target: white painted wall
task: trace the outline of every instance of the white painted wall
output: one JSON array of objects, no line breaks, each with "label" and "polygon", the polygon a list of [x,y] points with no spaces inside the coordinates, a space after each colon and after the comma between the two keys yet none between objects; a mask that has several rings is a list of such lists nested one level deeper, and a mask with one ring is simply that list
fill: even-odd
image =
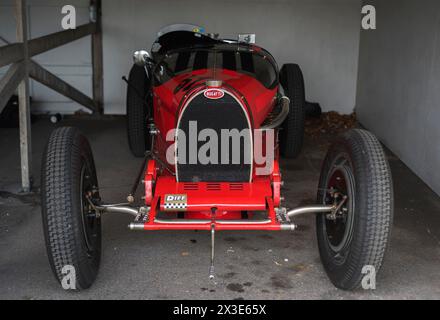
[{"label": "white painted wall", "polygon": [[[287,62],[296,62],[302,66],[305,76],[308,100],[320,102],[325,110],[335,110],[345,113],[351,113],[355,104],[360,16],[360,0],[184,0],[145,1],[141,0],[104,0],[103,5],[104,52],[104,95],[105,113],[110,114],[125,114],[125,86],[120,77],[127,74],[131,65],[131,56],[134,49],[145,48],[149,49],[156,36],[157,31],[165,25],[182,22],[203,25],[208,32],[218,32],[222,36],[235,37],[237,33],[257,33],[257,43],[270,51],[280,64]],[[41,55],[34,59],[59,76],[87,94],[91,94],[91,70],[90,39],[88,37]],[[88,22],[88,0],[57,1],[53,0],[29,0],[30,36],[35,37],[61,30],[61,7],[65,4],[72,4],[77,7],[78,23]],[[80,108],[79,105],[36,83],[31,83],[31,92],[35,105],[35,110],[72,112]],[[0,0],[0,35],[10,40],[15,39],[15,27],[13,13],[12,0]],[[0,72],[4,73],[4,67]]]},{"label": "white painted wall", "polygon": [[[90,36],[74,42],[39,55],[32,58],[51,72],[55,74],[67,82],[90,96],[92,95],[91,44]],[[61,9],[64,1],[48,0],[28,0],[28,6],[27,10],[28,18],[28,30],[30,39],[38,37],[61,30]],[[63,113],[72,113],[79,109],[86,110],[76,103],[35,81],[30,81],[30,93],[32,97],[32,112],[38,112],[55,111]],[[15,42],[16,37],[15,30],[14,1],[10,0],[0,0],[0,36],[11,42]],[[89,1],[85,0],[70,0],[65,2],[74,5],[77,10],[77,25],[88,23],[89,18],[88,7]],[[7,66],[0,69],[0,77],[6,72]],[[5,44],[0,39],[0,46]]]},{"label": "white painted wall", "polygon": [[363,31],[361,37],[358,90],[356,110],[362,124],[372,131],[400,158],[434,190],[440,195],[440,28],[440,1],[436,0],[375,0],[367,2],[376,5],[378,17],[378,29],[374,31]]}]

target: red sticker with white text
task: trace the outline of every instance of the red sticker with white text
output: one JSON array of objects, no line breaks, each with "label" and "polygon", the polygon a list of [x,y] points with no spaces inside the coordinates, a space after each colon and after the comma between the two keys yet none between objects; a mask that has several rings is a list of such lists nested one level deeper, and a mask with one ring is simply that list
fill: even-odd
[{"label": "red sticker with white text", "polygon": [[220,99],[224,96],[224,92],[222,90],[216,89],[209,89],[204,92],[204,96],[209,99]]}]

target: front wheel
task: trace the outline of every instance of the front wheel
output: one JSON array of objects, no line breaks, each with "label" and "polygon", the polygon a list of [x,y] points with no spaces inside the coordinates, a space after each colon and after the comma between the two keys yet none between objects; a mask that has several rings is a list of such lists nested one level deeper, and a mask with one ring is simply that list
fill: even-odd
[{"label": "front wheel", "polygon": [[100,263],[101,245],[101,220],[99,215],[93,210],[90,201],[99,201],[98,185],[95,167],[91,149],[87,140],[77,129],[70,127],[63,127],[55,130],[51,135],[42,160],[41,197],[44,233],[49,261],[55,276],[65,289],[81,290],[90,287],[97,275]]},{"label": "front wheel", "polygon": [[318,245],[322,263],[331,281],[336,287],[346,290],[353,290],[359,287],[364,276],[373,269],[376,275],[381,266],[391,231],[393,216],[393,190],[391,174],[388,162],[379,141],[370,133],[364,130],[355,129],[344,134],[332,145],[326,157],[322,168],[318,192],[318,202],[325,204],[342,204],[336,214],[318,215],[316,222]]}]

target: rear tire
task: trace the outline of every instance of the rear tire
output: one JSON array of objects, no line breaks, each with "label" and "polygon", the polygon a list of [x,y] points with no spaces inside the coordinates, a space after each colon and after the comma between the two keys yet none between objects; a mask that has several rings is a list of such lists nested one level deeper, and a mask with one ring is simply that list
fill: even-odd
[{"label": "rear tire", "polygon": [[300,153],[303,145],[304,135],[305,109],[305,97],[304,80],[302,72],[298,64],[286,64],[281,68],[280,75],[280,82],[284,89],[286,95],[290,100],[290,111],[284,123],[280,132],[280,151],[282,156],[286,158],[296,158]]},{"label": "rear tire", "polygon": [[146,151],[150,149],[150,139],[148,127],[148,119],[152,116],[149,96],[150,82],[144,68],[136,65],[133,65],[129,74],[127,90],[127,130],[130,149],[135,157],[143,157]]},{"label": "rear tire", "polygon": [[[47,252],[52,270],[57,280],[61,283],[67,274],[72,275],[70,267],[74,268],[76,281],[74,289],[78,290],[85,289],[91,286],[97,275],[100,263],[101,249],[101,219],[91,208],[85,196],[87,193],[95,201],[99,201],[98,185],[95,167],[91,150],[88,141],[77,129],[69,127],[63,127],[55,130],[51,135],[43,156],[42,164],[41,197],[43,223]],[[68,265],[68,269],[64,269]]]},{"label": "rear tire", "polygon": [[330,193],[331,188],[341,194],[335,197],[340,201],[343,194],[348,197],[335,219],[325,214],[318,214],[316,220],[318,245],[322,263],[331,281],[336,287],[346,290],[353,290],[359,287],[366,272],[365,266],[372,266],[377,274],[381,267],[385,252],[390,236],[393,218],[393,190],[391,173],[387,159],[381,145],[374,135],[364,130],[355,129],[342,135],[331,147],[326,157],[322,168],[318,192],[318,203],[333,204],[335,196]]}]

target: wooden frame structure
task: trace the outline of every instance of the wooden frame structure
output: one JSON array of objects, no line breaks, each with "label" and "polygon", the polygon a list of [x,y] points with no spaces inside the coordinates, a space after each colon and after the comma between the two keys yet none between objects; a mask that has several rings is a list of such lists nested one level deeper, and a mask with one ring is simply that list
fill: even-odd
[{"label": "wooden frame structure", "polygon": [[[0,80],[0,112],[17,89],[19,101],[21,172],[21,181],[23,192],[29,192],[32,186],[31,139],[29,89],[29,77],[73,100],[95,113],[103,113],[103,71],[102,48],[101,5],[101,0],[90,0],[91,21],[74,29],[65,30],[30,40],[27,39],[27,29],[26,0],[15,0],[17,42],[0,47],[0,67],[10,65],[6,73]],[[53,49],[91,34],[92,48],[93,88],[93,97],[89,97],[48,71],[31,59],[31,57]]]}]

